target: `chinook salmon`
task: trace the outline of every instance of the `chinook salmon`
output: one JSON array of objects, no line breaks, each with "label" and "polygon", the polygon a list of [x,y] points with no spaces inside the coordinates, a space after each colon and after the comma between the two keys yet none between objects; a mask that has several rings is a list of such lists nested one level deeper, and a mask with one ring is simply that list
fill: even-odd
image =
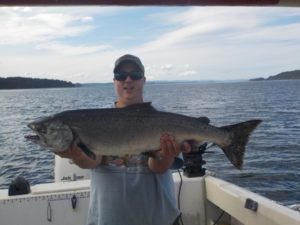
[{"label": "chinook salmon", "polygon": [[188,140],[194,140],[199,143],[205,141],[213,143],[220,147],[231,162],[236,168],[241,169],[246,145],[248,141],[248,137],[262,120],[252,120],[232,125],[220,127],[209,125],[209,121],[206,117],[196,118],[183,115],[155,110],[150,103],[143,103],[121,108],[87,109],[66,111],[29,123],[28,126],[37,134],[42,145],[49,147],[53,152],[63,151],[69,148],[74,141],[76,140],[80,148],[91,158],[102,155],[115,155],[138,154],[149,151],[160,150],[160,138],[161,134],[166,132],[174,135],[178,143]]}]

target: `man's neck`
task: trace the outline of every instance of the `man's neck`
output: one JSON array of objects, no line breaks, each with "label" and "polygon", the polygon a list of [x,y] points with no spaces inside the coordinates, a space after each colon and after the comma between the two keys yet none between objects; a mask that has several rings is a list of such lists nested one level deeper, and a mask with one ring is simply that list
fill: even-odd
[{"label": "man's neck", "polygon": [[115,105],[117,109],[118,108],[121,108],[129,106],[135,104],[143,103],[144,102],[142,98],[141,100],[137,101],[124,101],[120,100],[116,101]]}]

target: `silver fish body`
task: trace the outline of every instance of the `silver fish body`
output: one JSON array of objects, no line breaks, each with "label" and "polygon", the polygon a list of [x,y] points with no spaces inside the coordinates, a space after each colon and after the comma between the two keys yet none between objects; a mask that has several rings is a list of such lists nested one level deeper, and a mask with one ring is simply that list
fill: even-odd
[{"label": "silver fish body", "polygon": [[144,103],[122,108],[88,109],[65,111],[43,119],[32,122],[28,126],[37,133],[43,145],[48,147],[57,152],[66,150],[76,140],[87,155],[92,158],[102,155],[115,155],[138,154],[149,151],[160,149],[160,138],[161,134],[166,132],[174,135],[179,143],[186,140],[194,140],[198,142],[206,141],[214,143],[220,147],[235,167],[241,168],[243,163],[243,158],[245,150],[245,146],[251,133],[261,121],[259,120],[252,120],[237,124],[218,128],[209,124],[206,120],[191,117],[173,113],[157,111],[148,104]]}]

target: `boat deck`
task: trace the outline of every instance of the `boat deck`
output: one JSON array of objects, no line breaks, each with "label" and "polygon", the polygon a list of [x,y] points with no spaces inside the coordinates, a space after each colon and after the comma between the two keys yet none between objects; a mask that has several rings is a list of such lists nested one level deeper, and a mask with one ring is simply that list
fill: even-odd
[{"label": "boat deck", "polygon": [[[192,178],[188,178],[182,175],[182,184],[180,176],[177,173],[173,175],[175,181],[177,194],[180,189],[180,203],[184,225],[212,225],[218,220],[217,224],[248,225],[300,225],[300,213],[278,204],[275,202],[237,186],[220,179],[210,176]],[[39,184],[31,187],[31,193],[26,195],[8,196],[8,190],[0,190],[0,212],[1,224],[6,225],[14,225],[18,224],[27,225],[42,225],[46,224],[59,225],[72,225],[76,224],[80,225],[84,225],[87,217],[87,212],[89,201],[89,192],[90,180],[81,180],[75,181],[44,184]],[[251,204],[256,203],[256,208],[245,208],[246,201],[250,201]]]}]

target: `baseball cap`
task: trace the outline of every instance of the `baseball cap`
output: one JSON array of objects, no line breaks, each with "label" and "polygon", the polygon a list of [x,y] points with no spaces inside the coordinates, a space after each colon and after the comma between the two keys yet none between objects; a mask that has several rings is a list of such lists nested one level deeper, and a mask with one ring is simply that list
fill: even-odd
[{"label": "baseball cap", "polygon": [[144,67],[140,59],[136,56],[129,54],[127,54],[122,56],[116,60],[115,65],[113,72],[115,73],[119,70],[118,69],[123,63],[128,62],[135,64],[139,69],[142,73],[144,77]]}]

